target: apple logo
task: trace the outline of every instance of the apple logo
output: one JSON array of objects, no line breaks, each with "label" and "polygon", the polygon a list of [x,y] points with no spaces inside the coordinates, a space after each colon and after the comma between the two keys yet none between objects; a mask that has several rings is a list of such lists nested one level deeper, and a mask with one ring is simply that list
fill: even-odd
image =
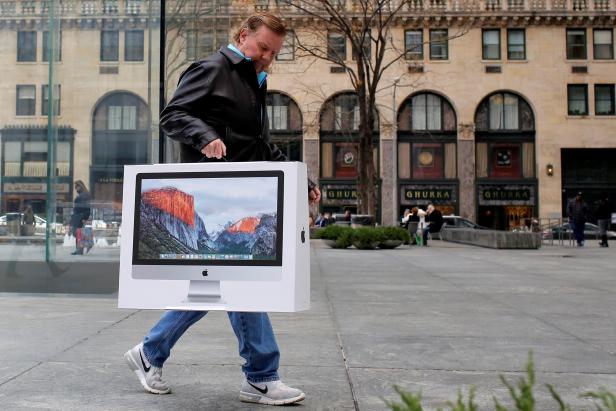
[{"label": "apple logo", "polygon": [[301,242],[304,243],[305,243],[305,229],[303,226],[301,233]]},{"label": "apple logo", "polygon": [[206,270],[202,271],[202,276],[208,276],[208,269],[204,269]]}]

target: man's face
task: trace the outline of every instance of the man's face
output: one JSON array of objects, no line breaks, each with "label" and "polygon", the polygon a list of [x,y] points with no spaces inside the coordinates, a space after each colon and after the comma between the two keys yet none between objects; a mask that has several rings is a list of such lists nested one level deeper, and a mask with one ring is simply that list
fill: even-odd
[{"label": "man's face", "polygon": [[285,36],[278,35],[266,26],[263,25],[253,32],[244,29],[240,32],[239,49],[247,57],[251,58],[254,62],[257,73],[262,71],[266,71],[277,55],[282,47]]}]

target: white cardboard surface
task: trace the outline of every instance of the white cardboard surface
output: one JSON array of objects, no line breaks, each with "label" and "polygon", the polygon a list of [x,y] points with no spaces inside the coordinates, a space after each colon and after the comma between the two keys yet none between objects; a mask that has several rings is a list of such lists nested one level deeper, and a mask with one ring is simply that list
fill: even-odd
[{"label": "white cardboard surface", "polygon": [[[195,163],[125,166],[124,177],[118,308],[139,309],[164,309],[209,310],[276,312],[292,312],[310,309],[310,267],[307,182],[306,164],[295,162],[244,162],[242,163]],[[133,240],[136,173],[149,172],[257,171],[261,170],[280,170],[284,172],[283,237],[283,252],[282,267],[271,267],[272,270],[279,270],[281,274],[281,281],[221,281],[222,299],[226,302],[225,306],[192,303],[188,305],[182,302],[186,299],[189,280],[166,280],[132,279],[132,250]],[[305,232],[305,242],[301,241],[301,231]],[[182,266],[178,265],[177,270],[182,270]]]}]

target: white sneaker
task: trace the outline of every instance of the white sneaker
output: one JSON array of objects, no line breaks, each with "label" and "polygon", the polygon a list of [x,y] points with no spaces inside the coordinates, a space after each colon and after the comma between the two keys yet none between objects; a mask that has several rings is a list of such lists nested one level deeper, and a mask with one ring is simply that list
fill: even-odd
[{"label": "white sneaker", "polygon": [[299,390],[286,385],[279,380],[259,383],[252,383],[244,379],[239,396],[240,401],[245,402],[257,403],[271,405],[283,405],[295,403],[305,399],[305,394]]},{"label": "white sneaker", "polygon": [[154,394],[167,394],[171,392],[171,390],[167,383],[162,380],[162,368],[152,366],[147,359],[142,350],[143,344],[142,342],[125,353],[124,358],[130,369],[134,371],[145,390]]}]

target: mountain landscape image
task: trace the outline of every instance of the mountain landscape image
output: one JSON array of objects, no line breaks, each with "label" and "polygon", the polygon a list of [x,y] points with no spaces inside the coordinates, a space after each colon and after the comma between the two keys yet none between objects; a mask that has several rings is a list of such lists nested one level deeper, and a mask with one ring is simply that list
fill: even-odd
[{"label": "mountain landscape image", "polygon": [[140,210],[138,259],[161,259],[161,254],[190,255],[202,255],[205,259],[207,255],[220,254],[231,255],[230,259],[234,259],[233,255],[251,255],[254,260],[274,260],[276,256],[276,235],[277,217],[275,209],[270,212],[251,213],[251,210],[247,207],[244,215],[227,222],[216,230],[212,228],[209,232],[206,228],[208,216],[198,212],[200,201],[207,201],[207,197],[193,195],[172,186],[163,187],[143,190],[139,206]]}]

